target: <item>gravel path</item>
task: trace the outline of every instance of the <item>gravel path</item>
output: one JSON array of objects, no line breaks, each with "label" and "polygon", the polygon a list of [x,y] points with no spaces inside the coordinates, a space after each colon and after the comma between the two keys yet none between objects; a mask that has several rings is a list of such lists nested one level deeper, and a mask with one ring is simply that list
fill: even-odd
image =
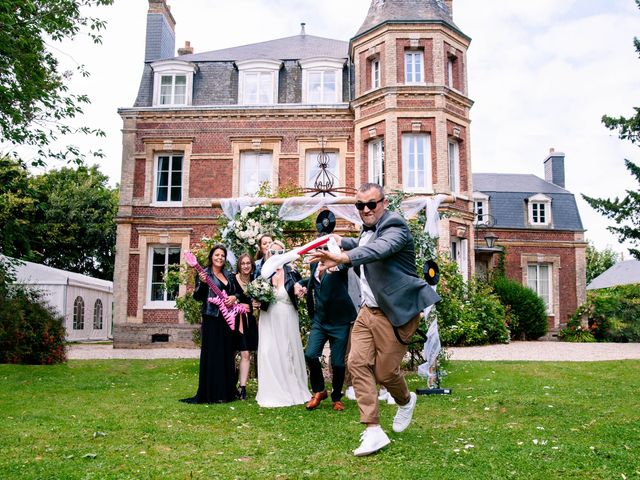
[{"label": "gravel path", "polygon": [[[505,345],[496,345],[476,347],[456,347],[448,348],[452,360],[516,360],[539,361],[594,361],[636,359],[640,359],[640,343],[599,343],[585,344],[558,342],[515,342]],[[170,348],[114,349],[112,345],[98,344],[74,344],[69,347],[68,359],[148,359],[171,358],[199,358],[200,349]]]}]

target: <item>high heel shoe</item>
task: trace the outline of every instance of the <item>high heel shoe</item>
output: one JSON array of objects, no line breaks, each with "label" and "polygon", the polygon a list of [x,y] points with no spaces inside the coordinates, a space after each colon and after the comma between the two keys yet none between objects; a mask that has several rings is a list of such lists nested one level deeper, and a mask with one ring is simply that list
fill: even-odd
[{"label": "high heel shoe", "polygon": [[246,400],[247,399],[246,386],[240,386],[237,391],[237,395],[238,399],[242,400]]}]

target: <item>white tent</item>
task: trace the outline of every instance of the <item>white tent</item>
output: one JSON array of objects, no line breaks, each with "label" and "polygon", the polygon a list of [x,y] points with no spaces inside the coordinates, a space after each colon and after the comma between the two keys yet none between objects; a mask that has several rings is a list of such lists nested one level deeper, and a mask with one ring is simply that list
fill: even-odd
[{"label": "white tent", "polygon": [[30,262],[21,261],[14,268],[17,284],[28,286],[40,291],[44,300],[48,302],[64,319],[67,336],[67,340],[105,340],[112,337],[112,320],[113,282],[107,281]]},{"label": "white tent", "polygon": [[593,290],[612,287],[614,286],[640,283],[640,261],[636,260],[627,260],[614,265],[594,279],[592,281],[587,287],[587,290]]}]

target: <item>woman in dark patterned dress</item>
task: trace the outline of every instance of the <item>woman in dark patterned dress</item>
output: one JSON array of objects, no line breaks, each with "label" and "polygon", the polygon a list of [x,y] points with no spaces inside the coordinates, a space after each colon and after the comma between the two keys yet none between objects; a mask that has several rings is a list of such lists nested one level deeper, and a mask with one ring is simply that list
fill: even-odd
[{"label": "woman in dark patterned dress", "polygon": [[[255,316],[253,314],[253,307],[258,305],[252,301],[250,310],[248,314],[239,316],[236,322],[236,349],[240,352],[238,397],[242,400],[246,400],[246,385],[249,373],[250,367],[251,352],[256,352],[258,344],[258,328]],[[236,279],[242,290],[246,293],[246,289],[252,278],[255,268],[254,262],[249,254],[245,253],[238,257]]]}]

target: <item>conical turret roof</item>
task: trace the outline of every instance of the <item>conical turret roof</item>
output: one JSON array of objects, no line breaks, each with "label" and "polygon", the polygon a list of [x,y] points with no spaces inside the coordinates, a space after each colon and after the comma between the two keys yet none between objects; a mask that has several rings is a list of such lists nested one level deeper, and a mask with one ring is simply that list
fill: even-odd
[{"label": "conical turret roof", "polygon": [[404,23],[429,22],[440,21],[448,24],[457,30],[458,29],[453,22],[451,12],[443,0],[372,0],[366,19],[354,37],[357,37],[375,27],[385,23]]}]

